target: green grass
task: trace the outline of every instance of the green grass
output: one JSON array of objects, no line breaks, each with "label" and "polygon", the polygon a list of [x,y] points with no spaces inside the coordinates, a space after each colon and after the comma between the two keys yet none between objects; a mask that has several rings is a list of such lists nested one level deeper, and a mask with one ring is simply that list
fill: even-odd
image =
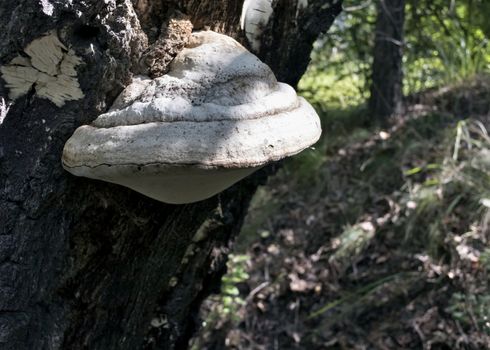
[{"label": "green grass", "polygon": [[486,334],[490,336],[490,293],[482,293],[472,294],[456,292],[452,294],[448,307],[444,310],[448,313],[456,320],[462,324],[466,328],[477,328]]},{"label": "green grass", "polygon": [[413,182],[408,175],[406,197],[415,209],[407,211],[407,217],[404,227],[406,239],[417,239],[423,241],[432,255],[437,256],[444,250],[446,234],[463,228],[456,225],[466,225],[468,229],[471,224],[479,220],[488,209],[484,204],[486,199],[490,197],[490,140],[484,127],[480,122],[473,120],[459,121],[456,127],[443,133],[444,137],[441,143],[445,153],[440,154],[439,164],[432,168],[424,181]]}]

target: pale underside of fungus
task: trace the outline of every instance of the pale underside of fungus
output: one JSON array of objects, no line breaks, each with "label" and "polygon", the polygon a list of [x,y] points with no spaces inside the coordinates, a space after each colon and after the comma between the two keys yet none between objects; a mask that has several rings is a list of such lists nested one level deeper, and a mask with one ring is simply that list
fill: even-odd
[{"label": "pale underside of fungus", "polygon": [[230,37],[209,31],[193,33],[188,46],[172,61],[168,75],[153,79],[140,75],[122,92],[108,112],[99,116],[92,124],[79,127],[65,145],[62,159],[64,168],[73,174],[124,185],[159,201],[178,204],[198,201],[213,196],[268,163],[297,153],[316,142],[321,132],[318,116],[312,107],[288,85],[277,82],[270,68]]}]

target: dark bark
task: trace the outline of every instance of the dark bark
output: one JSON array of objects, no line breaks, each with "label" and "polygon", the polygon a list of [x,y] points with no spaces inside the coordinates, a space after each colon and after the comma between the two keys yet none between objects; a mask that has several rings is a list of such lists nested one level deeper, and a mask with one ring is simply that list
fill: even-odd
[{"label": "dark bark", "polygon": [[[220,0],[185,0],[179,1],[125,0],[49,1],[20,0],[0,2],[0,66],[4,66],[23,51],[26,45],[53,29],[65,46],[72,49],[83,61],[77,68],[77,77],[85,98],[67,102],[62,108],[36,95],[36,85],[24,96],[15,101],[0,127],[0,350],[47,349],[180,349],[185,347],[194,328],[200,301],[219,286],[230,243],[239,230],[249,202],[258,184],[266,177],[267,169],[243,181],[221,194],[200,203],[178,206],[164,205],[123,187],[72,176],[61,168],[60,157],[64,143],[78,126],[88,123],[105,110],[128,82],[141,54],[157,37],[152,28],[159,28],[170,12],[176,9],[190,16],[195,29],[207,27],[244,41],[238,26],[242,1]],[[336,0],[311,2],[311,5],[294,20],[295,7],[287,8],[296,1],[279,2],[264,41],[262,57],[272,66],[280,79],[296,84],[307,65],[313,40],[330,26],[341,5]],[[0,78],[0,97],[6,98],[9,90]],[[280,47],[281,53],[265,54]]]},{"label": "dark bark", "polygon": [[369,109],[370,115],[382,121],[391,116],[402,112],[403,102],[403,73],[402,66],[404,39],[403,31],[405,7],[405,0],[378,0],[377,5],[377,14],[374,51],[373,56],[372,75],[371,94],[369,102]]}]

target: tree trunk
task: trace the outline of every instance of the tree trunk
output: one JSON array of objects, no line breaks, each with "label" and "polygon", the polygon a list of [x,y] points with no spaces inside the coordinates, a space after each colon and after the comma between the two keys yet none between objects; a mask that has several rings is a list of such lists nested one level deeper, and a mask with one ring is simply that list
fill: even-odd
[{"label": "tree trunk", "polygon": [[404,38],[403,33],[405,5],[405,0],[378,0],[377,7],[377,17],[375,33],[375,44],[373,57],[372,74],[371,94],[369,102],[369,109],[370,115],[382,121],[393,115],[401,113],[403,105],[403,75],[402,66]]},{"label": "tree trunk", "polygon": [[[222,0],[88,0],[84,1],[42,0],[0,1],[0,69],[11,65],[19,73],[35,42],[43,42],[37,49],[49,51],[52,47],[39,39],[49,35],[60,40],[49,42],[61,48],[63,55],[80,58],[74,72],[64,70],[60,62],[38,62],[35,66],[49,81],[30,81],[6,113],[6,108],[0,108],[0,350],[47,349],[184,349],[197,324],[197,314],[201,300],[219,287],[231,241],[239,230],[249,202],[257,186],[267,176],[267,169],[206,201],[188,205],[173,206],[154,201],[124,187],[72,176],[62,169],[60,159],[64,143],[78,126],[89,123],[108,108],[121,90],[127,85],[143,51],[157,39],[161,23],[176,9],[189,16],[196,30],[207,28],[230,35],[245,43],[245,37],[239,27],[242,1]],[[322,32],[326,31],[340,10],[340,0],[315,0],[298,10],[297,0],[273,1],[274,13],[264,32],[260,55],[273,68],[279,80],[296,85],[307,65],[313,41]],[[61,89],[46,89],[51,80],[60,81],[61,73],[72,85],[70,90],[60,83]],[[0,79],[0,100],[14,93],[4,79]],[[26,75],[18,78],[26,84]]]}]

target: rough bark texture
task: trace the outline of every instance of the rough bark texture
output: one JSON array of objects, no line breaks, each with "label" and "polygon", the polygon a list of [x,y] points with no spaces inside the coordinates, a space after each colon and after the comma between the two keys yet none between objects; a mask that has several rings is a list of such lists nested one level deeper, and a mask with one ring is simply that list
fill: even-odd
[{"label": "rough bark texture", "polygon": [[[266,178],[266,170],[209,200],[190,205],[174,206],[159,203],[123,187],[71,176],[61,168],[60,157],[64,143],[78,126],[88,123],[108,108],[117,95],[129,81],[142,53],[157,40],[163,22],[172,11],[178,10],[189,16],[195,30],[207,27],[244,41],[239,25],[242,1],[220,0],[134,0],[38,1],[0,1],[0,67],[19,55],[24,56],[23,49],[31,42],[53,29],[65,47],[72,49],[82,62],[77,68],[77,77],[85,98],[67,102],[61,108],[36,95],[37,82],[24,96],[17,99],[0,125],[0,350],[63,349],[183,349],[195,327],[198,308],[202,299],[219,286],[231,240],[239,230],[249,202],[260,180]],[[310,6],[296,13],[296,0],[274,1],[275,12],[264,38],[261,57],[273,67],[279,79],[295,85],[306,68],[313,40],[329,27],[340,8],[339,0],[310,1]],[[0,97],[7,98],[9,90],[0,78]]]},{"label": "rough bark texture", "polygon": [[373,55],[372,77],[371,94],[369,102],[369,107],[370,115],[382,121],[391,116],[402,112],[403,92],[403,75],[402,66],[404,39],[403,33],[405,6],[405,0],[378,0],[377,5],[377,15],[374,54]]}]

